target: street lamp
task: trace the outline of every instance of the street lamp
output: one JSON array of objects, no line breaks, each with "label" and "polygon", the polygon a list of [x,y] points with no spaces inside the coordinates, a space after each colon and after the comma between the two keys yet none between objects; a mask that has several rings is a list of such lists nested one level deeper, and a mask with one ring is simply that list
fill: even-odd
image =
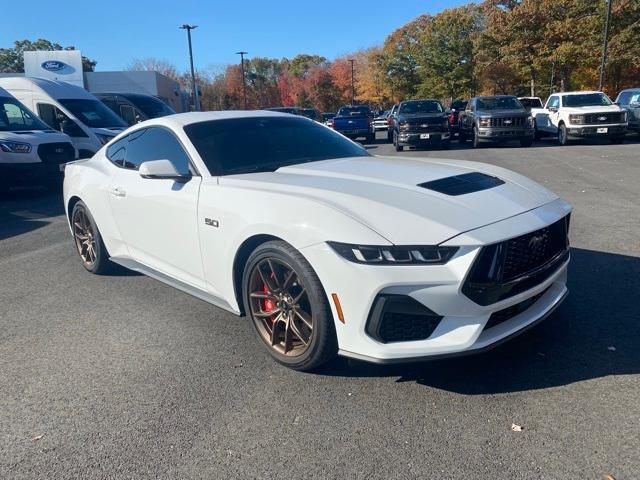
[{"label": "street lamp", "polygon": [[192,89],[194,96],[194,111],[200,111],[199,96],[196,84],[196,80],[194,68],[192,48],[191,34],[191,30],[197,28],[197,25],[184,24],[178,28],[187,30],[189,52],[190,64],[191,75],[192,83]]},{"label": "street lamp", "polygon": [[355,95],[354,74],[354,65],[355,61],[356,60],[352,59],[347,60],[351,63],[351,103],[353,106],[354,102]]},{"label": "street lamp", "polygon": [[244,105],[244,109],[247,110],[247,104],[246,83],[245,78],[244,59],[244,55],[248,54],[248,52],[244,51],[240,51],[235,53],[241,56],[241,67],[242,77],[243,91]]}]

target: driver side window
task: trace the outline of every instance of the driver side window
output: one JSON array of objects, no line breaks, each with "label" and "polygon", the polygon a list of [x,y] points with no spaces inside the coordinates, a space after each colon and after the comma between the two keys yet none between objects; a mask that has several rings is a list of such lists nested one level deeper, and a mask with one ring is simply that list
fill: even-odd
[{"label": "driver side window", "polygon": [[169,160],[180,174],[195,173],[191,171],[189,157],[176,137],[169,130],[159,127],[151,127],[134,132],[130,134],[125,156],[124,167],[128,169],[137,170],[143,162],[155,160]]},{"label": "driver side window", "polygon": [[557,96],[552,96],[551,98],[550,96],[548,103],[547,108],[558,108],[559,106],[559,97]]}]

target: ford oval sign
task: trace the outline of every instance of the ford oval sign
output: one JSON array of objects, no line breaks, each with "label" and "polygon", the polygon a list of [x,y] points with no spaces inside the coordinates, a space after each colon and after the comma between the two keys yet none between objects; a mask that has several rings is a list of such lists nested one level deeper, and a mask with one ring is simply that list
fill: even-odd
[{"label": "ford oval sign", "polygon": [[60,61],[52,60],[48,61],[46,61],[41,64],[41,66],[44,70],[51,71],[59,71],[65,68],[66,64]]}]

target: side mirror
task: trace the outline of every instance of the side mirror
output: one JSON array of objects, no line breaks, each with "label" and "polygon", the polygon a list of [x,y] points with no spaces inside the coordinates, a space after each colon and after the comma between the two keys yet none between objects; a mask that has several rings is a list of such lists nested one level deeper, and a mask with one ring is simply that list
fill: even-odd
[{"label": "side mirror", "polygon": [[556,112],[558,111],[558,107],[548,107],[548,110],[552,112]]},{"label": "side mirror", "polygon": [[629,107],[633,108],[637,108],[640,107],[640,102],[634,101],[636,102],[630,102]]},{"label": "side mirror", "polygon": [[181,183],[185,183],[192,179],[192,175],[189,173],[182,173],[178,172],[173,164],[169,160],[163,159],[159,160],[147,161],[142,163],[139,168],[139,174],[142,178],[151,179],[166,179]]}]

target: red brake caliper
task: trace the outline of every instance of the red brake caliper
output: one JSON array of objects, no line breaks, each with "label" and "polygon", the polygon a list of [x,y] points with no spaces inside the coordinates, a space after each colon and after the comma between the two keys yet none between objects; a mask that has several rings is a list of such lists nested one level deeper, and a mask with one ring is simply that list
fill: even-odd
[{"label": "red brake caliper", "polygon": [[[262,308],[264,312],[270,312],[274,310],[275,310],[276,306],[273,300],[271,299],[264,299],[263,302]],[[269,293],[269,289],[265,283],[263,286],[263,291],[265,294]]]}]

